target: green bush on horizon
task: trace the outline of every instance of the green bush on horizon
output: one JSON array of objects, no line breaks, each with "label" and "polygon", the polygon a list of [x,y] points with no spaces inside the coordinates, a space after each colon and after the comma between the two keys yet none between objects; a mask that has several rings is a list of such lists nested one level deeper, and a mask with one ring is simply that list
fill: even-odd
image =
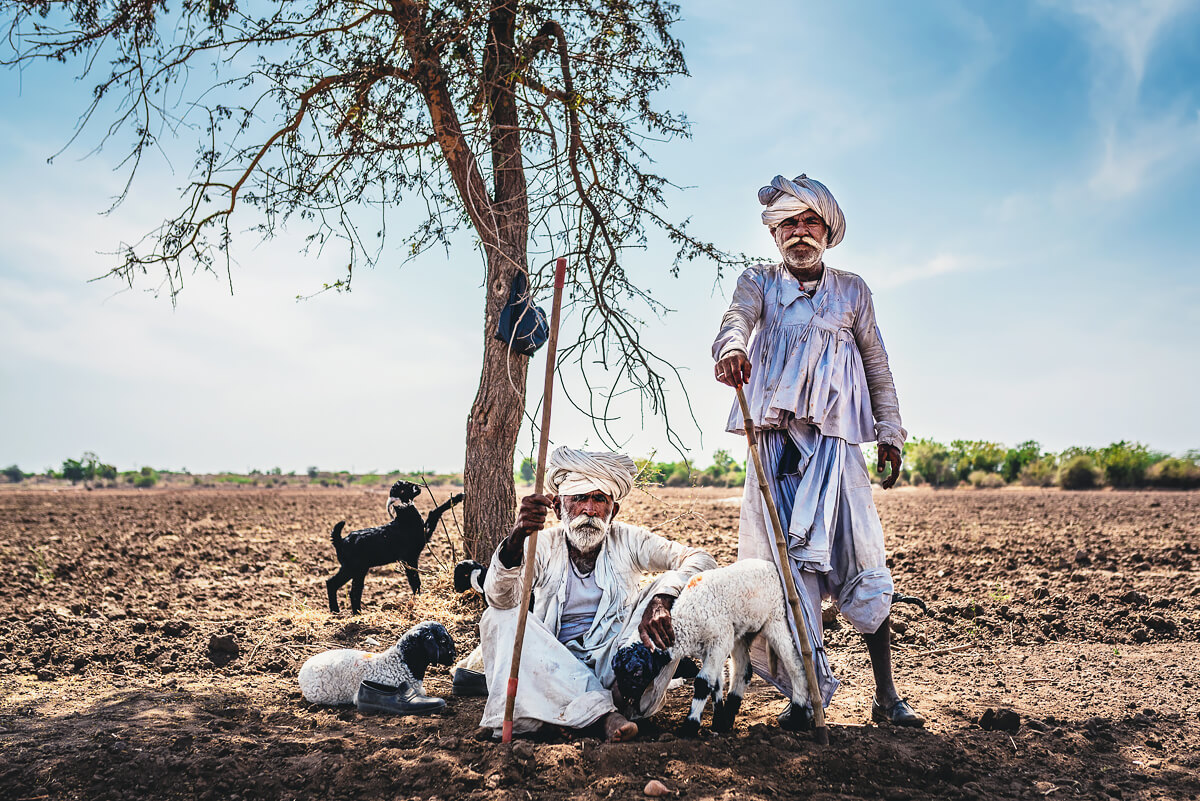
[{"label": "green bush on horizon", "polygon": [[1169,457],[1150,466],[1145,475],[1146,482],[1151,486],[1156,487],[1178,489],[1191,489],[1200,488],[1200,460],[1192,460]]},{"label": "green bush on horizon", "polygon": [[1092,455],[1087,453],[1079,453],[1072,456],[1063,463],[1058,472],[1058,484],[1062,489],[1071,490],[1092,489],[1099,485],[1102,473]]}]

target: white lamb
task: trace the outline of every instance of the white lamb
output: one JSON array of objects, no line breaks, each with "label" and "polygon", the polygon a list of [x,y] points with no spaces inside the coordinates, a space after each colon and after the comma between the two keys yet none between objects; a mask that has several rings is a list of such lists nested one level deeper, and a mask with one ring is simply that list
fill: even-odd
[{"label": "white lamb", "polygon": [[353,649],[330,650],[310,657],[300,669],[298,678],[302,694],[309,703],[337,705],[356,703],[359,687],[366,680],[393,687],[408,686],[424,697],[423,680],[428,664],[452,664],[456,656],[453,640],[441,623],[426,621],[410,629],[397,644],[379,654]]},{"label": "white lamb", "polygon": [[[694,695],[684,732],[693,735],[700,729],[701,714],[710,696],[714,702],[712,729],[719,732],[731,729],[752,672],[749,660],[749,647],[755,637],[762,634],[790,679],[792,690],[790,728],[811,727],[812,711],[807,696],[807,682],[802,661],[787,623],[784,595],[776,566],[764,560],[749,559],[695,575],[670,609],[676,644],[667,652],[651,651],[639,641],[621,648],[613,661],[618,687],[627,701],[636,702],[662,668],[680,656],[696,659],[701,665],[694,682]],[[731,655],[733,662],[728,701],[723,698],[724,685],[723,666]]]}]

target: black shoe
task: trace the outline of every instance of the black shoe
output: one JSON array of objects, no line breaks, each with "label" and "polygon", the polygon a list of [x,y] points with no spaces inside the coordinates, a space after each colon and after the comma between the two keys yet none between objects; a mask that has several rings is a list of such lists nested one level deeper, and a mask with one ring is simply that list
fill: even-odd
[{"label": "black shoe", "polygon": [[878,723],[887,722],[898,726],[917,727],[924,727],[925,721],[909,704],[906,699],[898,699],[887,708],[874,699],[872,706],[872,720]]},{"label": "black shoe", "polygon": [[783,730],[792,732],[811,731],[814,727],[814,720],[813,711],[811,707],[794,703],[789,703],[788,707],[777,716],[777,720]]},{"label": "black shoe", "polygon": [[444,699],[425,696],[418,693],[405,682],[398,687],[383,684],[367,680],[361,682],[356,702],[359,713],[419,714],[429,714],[443,710],[446,704]]},{"label": "black shoe", "polygon": [[464,668],[457,668],[453,674],[452,689],[454,696],[467,697],[482,697],[488,695],[488,691],[485,674]]}]

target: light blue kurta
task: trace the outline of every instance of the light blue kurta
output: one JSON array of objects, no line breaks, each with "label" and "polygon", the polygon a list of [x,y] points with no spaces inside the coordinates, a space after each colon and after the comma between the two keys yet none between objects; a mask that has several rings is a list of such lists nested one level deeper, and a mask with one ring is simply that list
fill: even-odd
[{"label": "light blue kurta", "polygon": [[[797,279],[781,265],[755,265],[742,273],[712,349],[715,361],[737,351],[745,352],[753,367],[746,393],[756,427],[783,428],[793,418],[815,425],[826,436],[841,438],[852,444],[875,441],[902,448],[905,437],[886,351],[876,323],[870,290],[860,276],[827,267],[811,298],[804,294]],[[735,400],[726,427],[732,433],[744,434],[741,412]]]},{"label": "light blue kurta", "polygon": [[[716,361],[738,350],[746,354],[753,366],[746,396],[756,427],[761,429],[759,449],[767,481],[787,531],[789,570],[797,580],[826,704],[837,684],[829,672],[821,637],[820,596],[831,597],[859,632],[874,633],[889,613],[893,585],[886,565],[882,531],[859,443],[874,441],[902,448],[905,436],[887,356],[876,322],[870,290],[859,276],[827,267],[811,296],[783,265],[757,265],[742,273],[712,349]],[[752,461],[748,466],[739,530],[739,558],[763,558],[781,567]],[[788,693],[786,677],[772,674],[760,642],[750,654],[756,671]],[[726,430],[744,435],[741,408],[735,401]],[[786,472],[779,469],[785,450],[790,448],[794,462]]]}]

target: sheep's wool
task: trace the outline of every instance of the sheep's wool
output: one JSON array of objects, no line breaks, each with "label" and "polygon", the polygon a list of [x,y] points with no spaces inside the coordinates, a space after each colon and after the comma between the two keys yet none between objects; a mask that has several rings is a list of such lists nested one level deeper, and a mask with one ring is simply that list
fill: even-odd
[{"label": "sheep's wool", "polygon": [[762,222],[772,228],[785,220],[810,208],[822,217],[829,229],[827,247],[832,248],[842,241],[845,233],[845,220],[843,212],[831,192],[821,183],[803,174],[791,181],[778,174],[768,186],[762,187],[758,193],[758,199],[766,208],[762,213]]},{"label": "sheep's wool", "polygon": [[423,694],[423,684],[415,680],[401,656],[398,646],[394,646],[383,653],[372,653],[354,649],[337,649],[317,654],[307,660],[299,672],[298,679],[303,696],[310,703],[335,705],[354,704],[360,683],[365,679],[393,686],[409,681]]},{"label": "sheep's wool", "polygon": [[626,455],[609,452],[589,452],[561,446],[552,452],[547,464],[547,483],[553,493],[561,495],[583,494],[597,489],[612,497],[614,501],[620,501],[632,490],[637,468],[632,459]]}]

